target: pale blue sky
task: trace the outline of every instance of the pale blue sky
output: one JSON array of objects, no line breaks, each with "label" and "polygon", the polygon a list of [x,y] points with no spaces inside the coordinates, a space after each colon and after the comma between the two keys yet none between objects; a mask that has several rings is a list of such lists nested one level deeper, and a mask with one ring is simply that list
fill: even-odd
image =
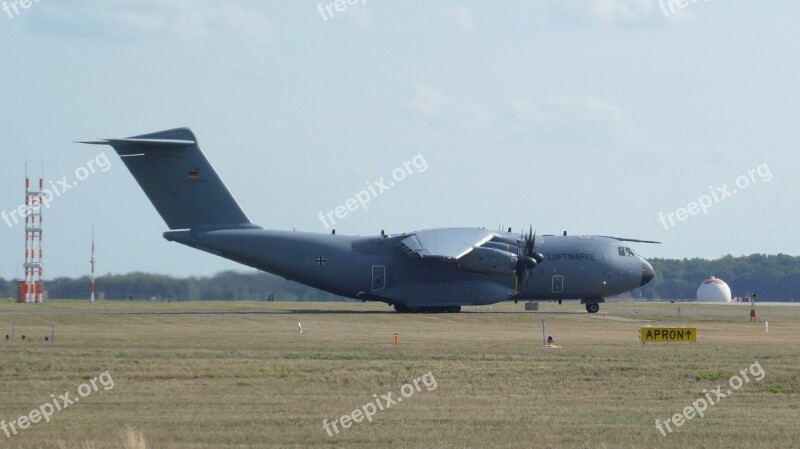
[{"label": "pale blue sky", "polygon": [[[799,159],[800,2],[700,1],[665,17],[657,0],[568,0],[501,2],[366,1],[324,20],[313,1],[41,0],[12,18],[0,10],[0,142],[4,158],[0,167],[0,210],[10,211],[21,204],[24,161],[44,160],[47,180],[69,176],[104,149],[73,144],[74,140],[127,136],[180,126],[192,126],[206,154],[252,220],[267,228],[328,232],[316,216],[330,210],[420,153],[430,169],[411,176],[335,225],[337,233],[361,235],[451,226],[534,226],[541,233],[601,234],[660,240],[664,246],[636,246],[645,257],[713,257],[754,252],[800,254],[795,232],[800,218],[793,205],[800,180],[795,174]],[[54,201],[45,215],[47,278],[87,273],[91,225],[96,227],[99,273],[140,271],[199,276],[241,266],[161,239],[166,227],[112,149],[106,149],[112,168],[93,175]],[[723,184],[733,188],[737,177],[766,163],[773,179],[755,183],[668,230],[658,221],[658,212],[670,213]],[[0,277],[13,277],[23,254],[23,229],[0,222]]]}]

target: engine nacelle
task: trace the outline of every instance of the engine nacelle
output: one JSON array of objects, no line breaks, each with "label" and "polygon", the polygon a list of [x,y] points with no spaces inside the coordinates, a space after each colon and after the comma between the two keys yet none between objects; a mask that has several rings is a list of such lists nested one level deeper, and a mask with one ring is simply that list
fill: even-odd
[{"label": "engine nacelle", "polygon": [[479,247],[473,249],[471,252],[459,259],[457,263],[460,270],[477,273],[486,274],[491,274],[514,275],[517,262],[517,255],[512,253],[492,248]]}]

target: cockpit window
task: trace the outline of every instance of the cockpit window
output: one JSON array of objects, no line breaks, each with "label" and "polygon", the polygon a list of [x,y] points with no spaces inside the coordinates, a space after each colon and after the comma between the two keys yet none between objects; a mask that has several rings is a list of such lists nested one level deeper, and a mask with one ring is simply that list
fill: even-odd
[{"label": "cockpit window", "polygon": [[618,247],[618,250],[619,256],[625,256],[625,248],[623,247]]},{"label": "cockpit window", "polygon": [[630,256],[635,256],[635,254],[630,248],[626,247],[625,250],[627,255]]}]

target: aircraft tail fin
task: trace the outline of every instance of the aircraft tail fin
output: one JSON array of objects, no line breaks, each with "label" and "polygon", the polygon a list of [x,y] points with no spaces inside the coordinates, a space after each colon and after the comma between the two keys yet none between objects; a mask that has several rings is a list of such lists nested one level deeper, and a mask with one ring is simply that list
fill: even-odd
[{"label": "aircraft tail fin", "polygon": [[113,147],[170,229],[249,227],[253,225],[203,154],[192,131],[187,128],[179,128],[122,139],[109,139],[81,142],[88,144],[109,145]]}]

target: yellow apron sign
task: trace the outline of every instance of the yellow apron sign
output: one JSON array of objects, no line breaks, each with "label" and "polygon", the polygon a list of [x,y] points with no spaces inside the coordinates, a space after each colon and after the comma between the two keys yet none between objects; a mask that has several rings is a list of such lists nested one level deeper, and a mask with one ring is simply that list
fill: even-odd
[{"label": "yellow apron sign", "polygon": [[642,343],[651,342],[696,342],[697,336],[697,328],[670,328],[644,327],[641,330],[641,339]]}]

